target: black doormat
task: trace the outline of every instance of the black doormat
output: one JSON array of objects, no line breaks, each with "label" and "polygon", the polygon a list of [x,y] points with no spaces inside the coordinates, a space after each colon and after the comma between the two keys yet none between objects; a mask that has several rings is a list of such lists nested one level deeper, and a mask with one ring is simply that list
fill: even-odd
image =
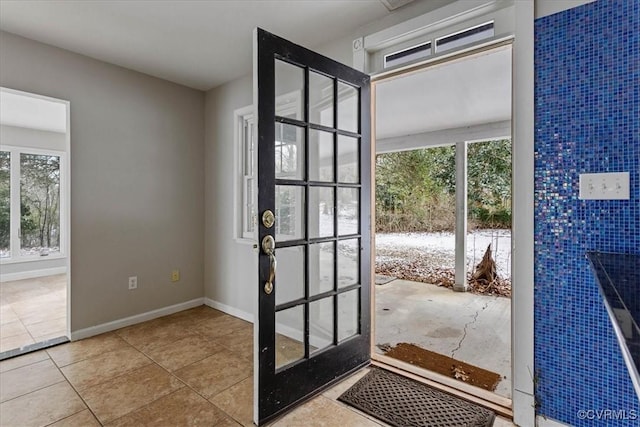
[{"label": "black doormat", "polygon": [[378,368],[371,368],[370,372],[339,397],[340,400],[395,427],[416,426],[443,427],[455,426],[460,427],[487,427],[492,426],[495,418],[495,413],[487,409],[415,381]]}]

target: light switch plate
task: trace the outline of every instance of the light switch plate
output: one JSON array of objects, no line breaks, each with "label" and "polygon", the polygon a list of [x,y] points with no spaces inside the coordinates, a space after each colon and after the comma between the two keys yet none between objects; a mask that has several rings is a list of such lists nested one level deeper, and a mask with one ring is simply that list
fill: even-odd
[{"label": "light switch plate", "polygon": [[629,200],[629,172],[615,172],[613,173],[580,174],[579,181],[579,199],[588,200]]}]

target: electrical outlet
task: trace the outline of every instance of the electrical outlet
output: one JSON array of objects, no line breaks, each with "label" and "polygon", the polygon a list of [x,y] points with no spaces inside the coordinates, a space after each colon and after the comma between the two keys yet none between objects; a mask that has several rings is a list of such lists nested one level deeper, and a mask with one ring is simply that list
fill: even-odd
[{"label": "electrical outlet", "polygon": [[136,289],[138,285],[138,281],[137,276],[130,276],[128,280],[128,289],[131,290]]},{"label": "electrical outlet", "polygon": [[180,280],[180,271],[177,269],[176,269],[172,271],[171,276],[171,280],[172,282],[176,282]]}]

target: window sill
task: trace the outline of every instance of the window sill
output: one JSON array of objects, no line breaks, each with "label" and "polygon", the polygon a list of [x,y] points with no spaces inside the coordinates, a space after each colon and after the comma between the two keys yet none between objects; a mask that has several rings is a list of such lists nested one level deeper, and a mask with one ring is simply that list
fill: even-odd
[{"label": "window sill", "polygon": [[50,260],[65,259],[66,255],[62,253],[57,254],[45,256],[30,257],[18,258],[8,258],[0,259],[0,265],[11,264],[28,263],[41,261]]},{"label": "window sill", "polygon": [[234,240],[238,243],[247,244],[251,244],[256,243],[254,238],[235,237]]}]

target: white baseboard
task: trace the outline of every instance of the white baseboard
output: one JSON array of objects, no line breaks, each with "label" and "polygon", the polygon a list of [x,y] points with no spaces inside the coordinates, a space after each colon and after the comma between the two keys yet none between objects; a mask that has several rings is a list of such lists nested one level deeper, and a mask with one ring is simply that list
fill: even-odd
[{"label": "white baseboard", "polygon": [[65,265],[64,267],[60,267],[41,269],[33,270],[21,272],[12,273],[0,274],[0,281],[3,282],[21,280],[55,275],[62,274],[66,273],[67,269]]},{"label": "white baseboard", "polygon": [[536,415],[536,425],[539,427],[569,427],[569,426],[556,420],[550,418],[546,418],[542,416],[538,415],[537,417]]},{"label": "white baseboard", "polygon": [[254,315],[252,314],[236,308],[205,297],[204,300],[204,304],[210,307],[246,321],[253,323],[254,321]]},{"label": "white baseboard", "polygon": [[175,313],[181,311],[203,305],[205,298],[197,298],[192,300],[165,307],[128,317],[71,332],[71,341],[75,341],[108,332],[125,327]]}]

